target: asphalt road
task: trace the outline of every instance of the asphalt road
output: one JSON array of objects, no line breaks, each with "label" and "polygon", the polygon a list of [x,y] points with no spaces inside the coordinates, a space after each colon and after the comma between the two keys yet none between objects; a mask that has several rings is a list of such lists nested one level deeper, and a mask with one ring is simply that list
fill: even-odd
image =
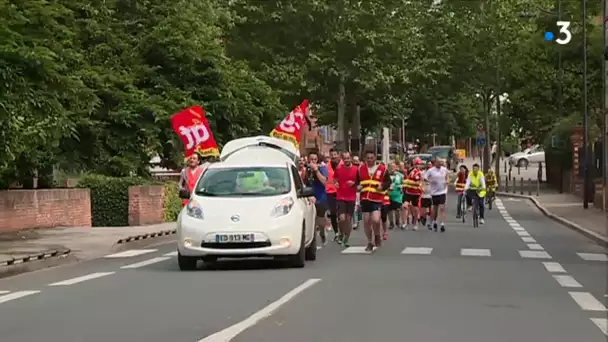
[{"label": "asphalt road", "polygon": [[[608,261],[594,260],[604,258],[606,251],[589,240],[548,220],[522,200],[504,200],[488,215],[486,225],[478,229],[457,221],[450,215],[446,233],[399,231],[392,232],[385,246],[372,254],[343,254],[338,245],[331,244],[320,250],[318,260],[301,269],[283,269],[274,263],[256,261],[223,263],[216,269],[182,273],[177,268],[173,244],[166,244],[72,265],[25,274],[0,280],[0,337],[1,342],[66,341],[218,342],[222,341],[263,342],[416,341],[491,342],[514,341],[591,342],[605,341]],[[362,233],[358,231],[352,242],[354,246],[363,246]]]}]

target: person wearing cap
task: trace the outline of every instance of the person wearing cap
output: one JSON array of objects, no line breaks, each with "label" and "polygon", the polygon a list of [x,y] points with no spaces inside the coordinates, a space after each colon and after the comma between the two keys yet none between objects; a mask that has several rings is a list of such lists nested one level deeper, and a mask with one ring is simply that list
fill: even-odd
[{"label": "person wearing cap", "polygon": [[[409,212],[411,213],[413,229],[415,232],[418,228],[419,211],[418,207],[423,188],[422,185],[422,178],[423,180],[421,169],[423,163],[419,157],[414,160],[414,167],[407,176],[407,177],[403,184],[405,185],[405,192],[404,201],[408,202]],[[401,228],[406,229],[405,225]]]}]

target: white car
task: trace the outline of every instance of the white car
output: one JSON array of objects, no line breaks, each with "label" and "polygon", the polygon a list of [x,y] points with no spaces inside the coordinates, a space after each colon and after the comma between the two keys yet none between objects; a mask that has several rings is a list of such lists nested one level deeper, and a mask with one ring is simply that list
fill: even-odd
[{"label": "white car", "polygon": [[[272,257],[276,259],[285,259],[294,267],[303,267],[306,260],[315,260],[317,250],[315,228],[316,209],[310,197],[314,195],[312,189],[303,185],[295,163],[299,156],[298,150],[290,143],[271,137],[241,138],[230,142],[224,148],[219,162],[209,166],[198,181],[192,195],[187,191],[180,191],[180,197],[190,200],[180,213],[177,223],[178,264],[181,270],[195,270],[199,259],[206,263],[213,263],[220,258]],[[255,182],[249,182],[251,177],[261,177]]]},{"label": "white car", "polygon": [[545,162],[545,153],[543,147],[540,145],[535,145],[530,148],[526,149],[523,151],[512,154],[509,158],[509,164],[512,165],[522,167],[527,167],[531,163]]}]

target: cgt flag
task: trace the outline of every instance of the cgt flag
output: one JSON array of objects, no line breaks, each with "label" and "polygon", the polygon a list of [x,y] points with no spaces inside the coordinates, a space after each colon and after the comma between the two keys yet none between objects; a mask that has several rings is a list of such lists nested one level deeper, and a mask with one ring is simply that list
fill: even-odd
[{"label": "cgt flag", "polygon": [[196,153],[204,157],[207,156],[219,156],[219,149],[211,131],[209,123],[205,115],[203,108],[199,106],[192,106],[172,116],[171,121],[173,129],[177,133],[184,145],[186,159]]},{"label": "cgt flag", "polygon": [[309,112],[309,104],[308,100],[304,100],[300,105],[296,107],[278,124],[276,128],[271,131],[270,136],[289,141],[293,143],[298,149],[300,144],[302,128],[307,125],[310,127],[310,124],[306,114]]}]

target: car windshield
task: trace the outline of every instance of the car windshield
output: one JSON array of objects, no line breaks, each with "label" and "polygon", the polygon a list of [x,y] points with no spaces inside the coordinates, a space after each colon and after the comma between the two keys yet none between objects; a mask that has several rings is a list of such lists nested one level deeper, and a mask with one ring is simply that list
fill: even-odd
[{"label": "car windshield", "polygon": [[291,183],[288,168],[284,167],[236,167],[234,168],[225,168],[209,169],[204,173],[195,190],[195,194],[199,196],[220,197],[266,196],[275,196],[289,193],[291,190]]},{"label": "car windshield", "polygon": [[431,148],[430,151],[433,157],[433,158],[438,157],[443,159],[447,159],[448,158],[450,149],[448,148],[434,147],[436,148]]}]

